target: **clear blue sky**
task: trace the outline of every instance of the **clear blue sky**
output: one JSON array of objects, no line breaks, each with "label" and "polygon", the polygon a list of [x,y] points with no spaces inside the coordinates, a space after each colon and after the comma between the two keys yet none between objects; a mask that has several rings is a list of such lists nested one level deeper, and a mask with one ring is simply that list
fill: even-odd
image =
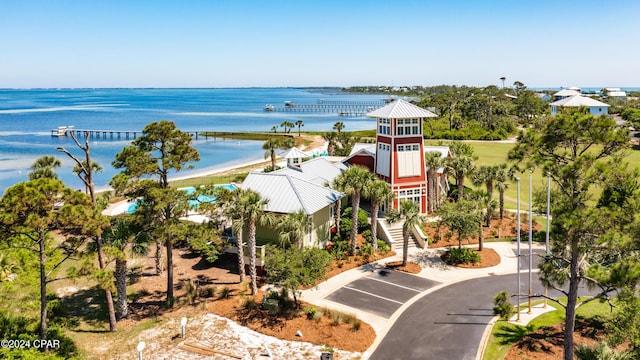
[{"label": "clear blue sky", "polygon": [[578,86],[583,87],[640,87],[640,0],[497,1],[365,0],[287,1],[241,0],[161,1],[114,0],[104,1],[22,1],[0,0],[0,87],[235,87],[388,85],[427,85],[449,84],[481,86],[500,83],[499,77],[506,76],[508,85],[518,80],[530,87]]}]

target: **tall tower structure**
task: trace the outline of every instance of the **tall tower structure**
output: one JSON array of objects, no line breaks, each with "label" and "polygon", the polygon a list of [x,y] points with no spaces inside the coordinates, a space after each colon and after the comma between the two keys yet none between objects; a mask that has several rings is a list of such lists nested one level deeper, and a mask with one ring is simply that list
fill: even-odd
[{"label": "tall tower structure", "polygon": [[401,99],[398,99],[377,110],[370,112],[368,116],[376,119],[376,146],[374,166],[374,172],[377,176],[390,184],[395,196],[392,206],[397,209],[401,200],[408,200],[417,203],[422,213],[427,213],[427,181],[423,141],[423,121],[437,115]]}]

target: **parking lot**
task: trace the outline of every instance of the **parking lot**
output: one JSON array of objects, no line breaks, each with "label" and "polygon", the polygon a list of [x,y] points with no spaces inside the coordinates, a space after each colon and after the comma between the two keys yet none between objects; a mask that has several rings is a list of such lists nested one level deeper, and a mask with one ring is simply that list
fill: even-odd
[{"label": "parking lot", "polygon": [[380,316],[386,318],[390,318],[392,314],[408,300],[422,292],[438,284],[437,282],[399,271],[385,269],[381,269],[348,284],[327,296],[326,299],[335,302]]}]

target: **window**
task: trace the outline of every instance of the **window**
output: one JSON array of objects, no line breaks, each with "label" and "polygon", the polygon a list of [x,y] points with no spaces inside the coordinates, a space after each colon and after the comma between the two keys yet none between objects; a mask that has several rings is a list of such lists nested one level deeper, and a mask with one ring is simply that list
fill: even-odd
[{"label": "window", "polygon": [[415,144],[413,145],[412,146],[412,151],[419,151],[419,145]]},{"label": "window", "polygon": [[397,119],[397,123],[398,125],[402,125],[404,124],[404,120],[403,119],[399,119],[398,121]]},{"label": "window", "polygon": [[405,149],[404,145],[398,145],[397,148],[399,152],[401,152],[405,151]]},{"label": "window", "polygon": [[412,126],[412,134],[415,135],[419,134],[419,127],[417,126]]},{"label": "window", "polygon": [[400,135],[404,135],[404,127],[398,127],[397,130],[397,135],[402,136]]},{"label": "window", "polygon": [[411,123],[414,124],[418,124],[418,119],[412,119]]}]

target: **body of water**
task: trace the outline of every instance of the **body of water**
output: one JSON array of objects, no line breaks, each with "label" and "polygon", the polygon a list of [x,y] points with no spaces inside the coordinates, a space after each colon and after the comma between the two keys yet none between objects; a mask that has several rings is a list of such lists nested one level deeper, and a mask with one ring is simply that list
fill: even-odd
[{"label": "body of water", "polygon": [[[72,171],[74,163],[55,148],[61,146],[81,157],[83,153],[76,146],[70,137],[51,137],[51,130],[60,126],[74,126],[78,129],[141,130],[150,121],[171,120],[183,131],[267,131],[286,120],[294,122],[299,119],[304,122],[303,130],[316,131],[329,131],[337,120],[344,122],[347,130],[375,129],[374,120],[363,117],[342,117],[335,113],[323,113],[267,112],[263,110],[267,103],[281,108],[286,100],[299,104],[316,104],[319,100],[332,101],[357,101],[380,100],[384,95],[366,95],[342,93],[328,89],[262,88],[243,88],[239,89],[72,89],[0,90],[0,193],[13,184],[26,180],[32,163],[39,157],[52,154],[63,162],[63,166],[57,170],[62,180],[72,188],[83,189],[82,183]],[[178,175],[187,175],[191,172],[212,170],[263,158],[262,141],[207,139],[200,138],[193,143],[200,153],[201,161],[195,164],[195,169],[182,172]],[[119,171],[110,167],[116,153],[129,144],[131,140],[115,140],[92,138],[90,142],[92,158],[105,169],[95,177],[96,188],[106,188],[110,179]]]}]

